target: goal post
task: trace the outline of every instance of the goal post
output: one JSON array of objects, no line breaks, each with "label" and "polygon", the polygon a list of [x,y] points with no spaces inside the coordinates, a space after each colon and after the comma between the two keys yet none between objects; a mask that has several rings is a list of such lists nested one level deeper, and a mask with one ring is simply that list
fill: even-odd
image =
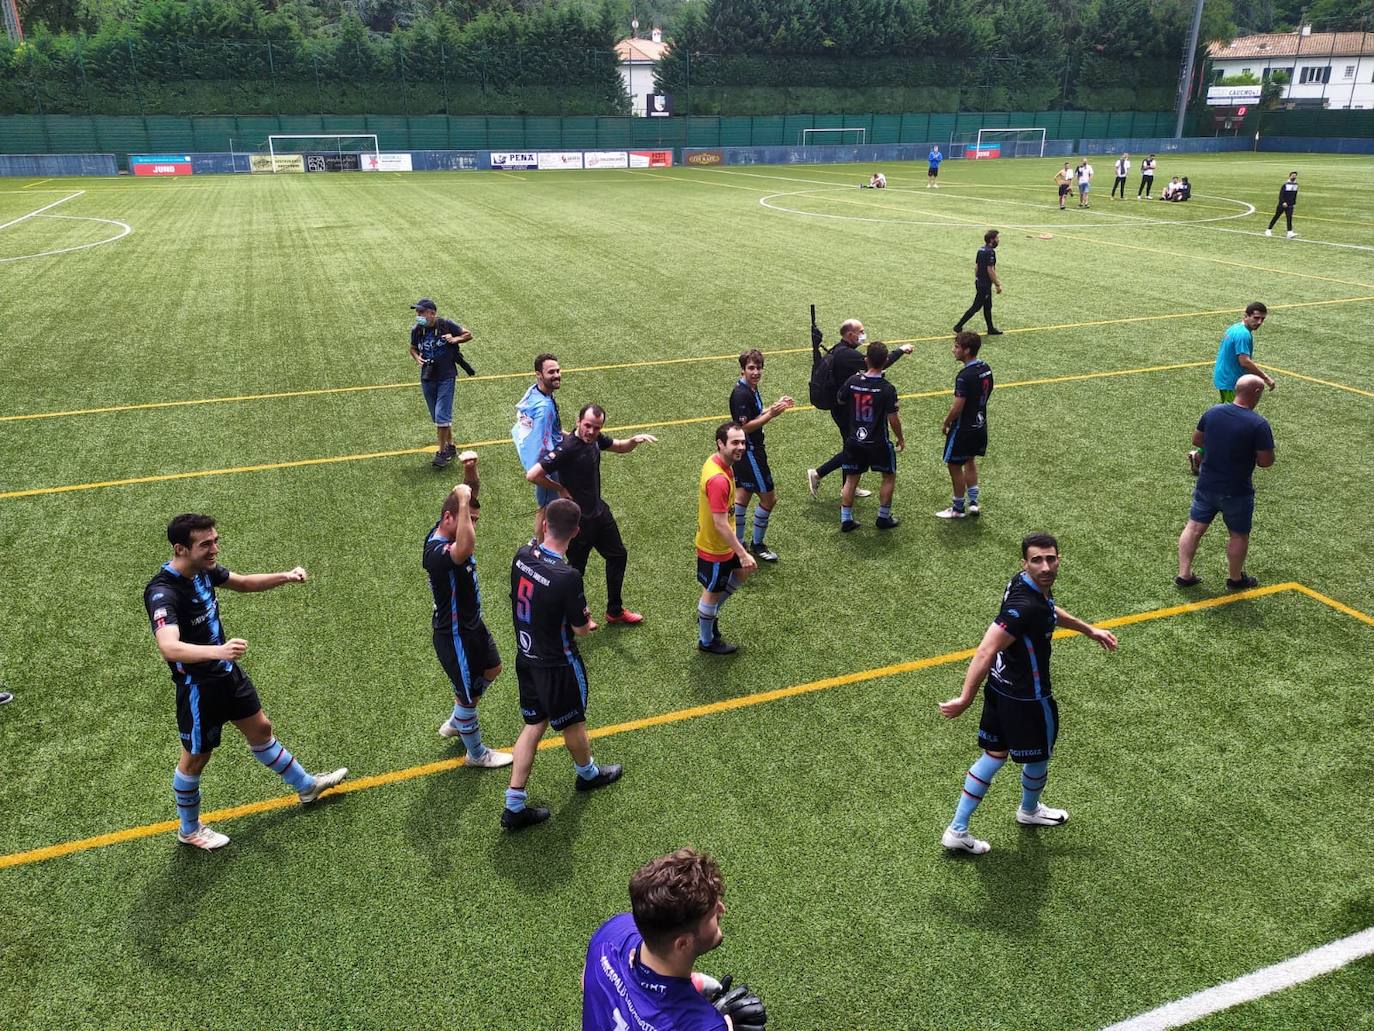
[{"label": "goal post", "polygon": [[1000,157],[1044,157],[1046,141],[1046,129],[1042,127],[1026,127],[1022,128],[979,129],[973,144],[976,153],[982,155],[989,151],[998,151]]},{"label": "goal post", "polygon": [[[273,172],[286,168],[296,170],[303,156],[327,154],[342,160],[343,155],[380,154],[377,134],[368,133],[339,133],[305,134],[295,133],[291,134],[271,134],[266,139],[269,161],[269,170]],[[342,168],[341,160],[335,167]],[[287,164],[283,168],[283,158]]]},{"label": "goal post", "polygon": [[803,146],[814,145],[864,145],[866,141],[866,127],[841,127],[839,128],[810,128],[800,130],[799,144]]}]

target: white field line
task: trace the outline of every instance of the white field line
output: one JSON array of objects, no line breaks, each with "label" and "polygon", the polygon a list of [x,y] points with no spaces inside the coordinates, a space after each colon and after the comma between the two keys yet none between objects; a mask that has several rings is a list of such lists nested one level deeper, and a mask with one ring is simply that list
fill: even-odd
[{"label": "white field line", "polygon": [[85,190],[79,190],[44,206],[36,210],[0,225],[0,231],[6,229],[42,214],[52,208],[84,194]]},{"label": "white field line", "polygon": [[1327,974],[1374,953],[1374,927],[1362,931],[1228,982],[1193,994],[1110,1026],[1103,1031],[1161,1031],[1182,1026],[1214,1013],[1249,1002]]},{"label": "white field line", "polygon": [[122,231],[104,239],[79,245],[16,256],[0,258],[0,264],[9,263],[35,258],[58,255],[92,248],[117,241],[133,232],[132,227],[125,222],[109,219],[81,216],[41,215],[45,218],[99,222],[121,227]]}]

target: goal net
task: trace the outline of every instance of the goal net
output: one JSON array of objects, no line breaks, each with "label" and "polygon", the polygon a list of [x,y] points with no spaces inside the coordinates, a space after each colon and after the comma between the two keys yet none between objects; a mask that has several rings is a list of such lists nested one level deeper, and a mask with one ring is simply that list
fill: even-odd
[{"label": "goal net", "polygon": [[1046,134],[1045,128],[1029,127],[1025,128],[979,129],[972,144],[973,152],[964,156],[991,157],[1044,157]]},{"label": "goal net", "polygon": [[359,134],[272,134],[267,137],[265,143],[266,154],[256,154],[252,163],[252,171],[281,172],[293,172],[356,171],[361,169],[364,155],[370,155],[374,160],[380,155],[377,134],[363,133]]},{"label": "goal net", "polygon": [[801,130],[799,136],[799,144],[803,146],[818,145],[863,145],[866,141],[866,127],[852,127],[850,128],[811,128]]}]

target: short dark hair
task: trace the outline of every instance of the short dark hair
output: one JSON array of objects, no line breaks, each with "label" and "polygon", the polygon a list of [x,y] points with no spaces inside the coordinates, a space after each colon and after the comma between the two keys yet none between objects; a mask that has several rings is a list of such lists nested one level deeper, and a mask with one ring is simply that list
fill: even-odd
[{"label": "short dark hair", "polygon": [[192,543],[192,534],[212,529],[217,525],[215,519],[209,515],[192,513],[186,513],[175,516],[170,522],[167,529],[167,536],[169,543],[189,548]]},{"label": "short dark hair", "polygon": [[1257,313],[1267,315],[1268,311],[1267,307],[1263,302],[1257,301],[1253,301],[1246,306],[1245,315],[1252,315]]},{"label": "short dark hair", "polygon": [[971,331],[961,331],[955,335],[955,344],[969,353],[975,356],[979,353],[982,343],[982,338],[978,333]]},{"label": "short dark hair", "polygon": [[537,373],[542,373],[542,366],[548,361],[558,361],[557,357],[553,354],[549,353],[540,353],[534,360],[534,371]]},{"label": "short dark hair", "polygon": [[549,503],[545,509],[545,518],[549,534],[560,539],[570,538],[580,521],[581,513],[580,506],[574,501],[564,498],[557,498]]},{"label": "short dark hair", "polygon": [[634,873],[629,884],[632,913],[637,930],[652,948],[666,948],[678,934],[689,932],[714,909],[724,894],[723,879],[718,864],[711,857],[683,847],[669,855],[653,859]]},{"label": "short dark hair", "polygon": [[[451,491],[445,500],[441,510],[441,518],[450,514],[456,514],[460,509],[460,504],[456,492]],[[470,510],[480,509],[480,505],[475,493],[469,495],[468,506]]]},{"label": "short dark hair", "polygon": [[1000,235],[999,231],[994,229],[988,229],[984,235],[984,242],[989,243]]},{"label": "short dark hair", "polygon": [[590,412],[604,420],[606,414],[604,408],[595,402],[589,402],[579,410],[578,417],[579,422]]},{"label": "short dark hair", "polygon": [[757,349],[751,349],[740,354],[739,359],[740,368],[743,369],[751,362],[762,368],[766,362],[763,353]]},{"label": "short dark hair", "polygon": [[866,350],[866,361],[869,367],[875,370],[880,370],[885,368],[889,355],[888,346],[880,340],[868,343]]},{"label": "short dark hair", "polygon": [[1024,536],[1021,545],[1021,551],[1023,559],[1027,558],[1030,547],[1045,548],[1053,548],[1057,555],[1059,547],[1056,537],[1047,532],[1035,532]]},{"label": "short dark hair", "polygon": [[718,444],[722,444],[727,442],[731,430],[741,429],[740,423],[733,421],[723,423],[717,427],[715,434],[715,439]]}]

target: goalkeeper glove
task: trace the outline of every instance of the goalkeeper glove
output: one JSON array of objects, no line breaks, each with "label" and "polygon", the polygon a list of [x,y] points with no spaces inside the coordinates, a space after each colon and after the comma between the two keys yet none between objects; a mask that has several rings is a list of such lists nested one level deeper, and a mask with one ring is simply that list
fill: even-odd
[{"label": "goalkeeper glove", "polygon": [[763,1001],[746,985],[732,986],[733,976],[728,975],[722,979],[720,991],[708,999],[717,1011],[729,1018],[734,1031],[765,1031],[767,1016]]}]

